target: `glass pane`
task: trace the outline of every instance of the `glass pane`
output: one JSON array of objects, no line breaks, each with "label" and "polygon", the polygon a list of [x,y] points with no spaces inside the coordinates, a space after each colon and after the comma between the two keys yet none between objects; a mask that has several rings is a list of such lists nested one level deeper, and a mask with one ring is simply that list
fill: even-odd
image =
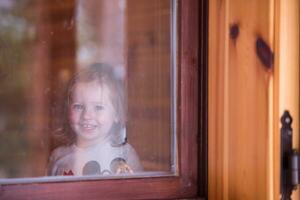
[{"label": "glass pane", "polygon": [[[175,121],[176,92],[175,83],[176,79],[175,58],[176,44],[175,35],[176,1],[168,0],[54,0],[0,0],[0,101],[0,181],[6,183],[18,181],[66,180],[96,178],[126,175],[126,177],[176,175],[176,146]],[[25,178],[44,177],[48,179],[18,179]]]}]

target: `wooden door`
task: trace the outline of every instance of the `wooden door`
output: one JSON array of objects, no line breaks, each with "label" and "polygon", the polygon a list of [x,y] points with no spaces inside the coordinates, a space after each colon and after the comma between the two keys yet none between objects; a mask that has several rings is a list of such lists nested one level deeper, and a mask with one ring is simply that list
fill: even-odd
[{"label": "wooden door", "polygon": [[[209,4],[209,57],[208,61],[209,75],[209,129],[208,133],[209,141],[209,181],[208,185],[209,191],[209,199],[250,199],[280,199],[279,176],[279,145],[280,117],[287,108],[291,113],[294,119],[293,127],[295,135],[299,135],[299,0],[253,0],[249,1],[237,0],[211,0]],[[299,137],[294,137],[295,148],[299,143]],[[298,199],[298,191],[293,193],[294,199]]]}]

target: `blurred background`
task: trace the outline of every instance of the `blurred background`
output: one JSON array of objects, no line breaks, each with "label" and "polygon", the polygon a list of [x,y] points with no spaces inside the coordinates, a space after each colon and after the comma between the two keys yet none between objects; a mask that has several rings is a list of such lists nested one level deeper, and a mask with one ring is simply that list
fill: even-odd
[{"label": "blurred background", "polygon": [[173,164],[172,148],[174,148],[172,130],[172,99],[171,84],[172,76],[171,59],[172,55],[171,48],[172,0],[166,0],[62,0],[0,0],[0,144],[0,178],[33,177],[45,175],[49,156],[54,148],[61,144],[56,141],[53,133],[61,128],[63,121],[63,107],[66,84],[76,71],[94,62],[103,62],[114,66],[120,77],[124,80],[128,101],[127,132],[128,142],[134,146],[146,171],[170,171]]}]

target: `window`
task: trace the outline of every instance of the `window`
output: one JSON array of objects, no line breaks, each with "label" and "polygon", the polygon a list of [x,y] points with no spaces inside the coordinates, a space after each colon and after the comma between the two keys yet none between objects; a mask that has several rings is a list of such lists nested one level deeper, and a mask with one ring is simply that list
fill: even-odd
[{"label": "window", "polygon": [[[198,173],[198,150],[206,147],[198,144],[198,111],[199,89],[205,90],[205,82],[199,88],[198,64],[198,39],[199,13],[197,1],[156,0],[152,1],[141,0],[87,1],[42,1],[28,0],[21,4],[11,1],[5,1],[1,7],[8,12],[6,18],[20,21],[14,21],[15,27],[11,28],[13,32],[24,36],[17,40],[17,36],[11,36],[12,42],[6,44],[15,47],[14,52],[23,44],[23,49],[19,50],[19,60],[14,60],[14,55],[7,55],[4,49],[2,55],[8,60],[8,64],[4,63],[1,71],[13,77],[7,78],[2,95],[8,109],[2,112],[5,132],[15,133],[15,136],[8,136],[12,144],[18,147],[12,159],[5,159],[6,153],[2,152],[6,167],[1,180],[4,198],[41,198],[41,196],[51,198],[89,199],[102,198],[112,199],[155,198],[184,198],[197,196],[198,186],[205,185],[205,177],[200,185],[197,176],[205,176],[205,162],[201,164],[203,171]],[[107,63],[113,67],[113,73],[121,79],[126,99],[126,119],[123,120],[126,125],[120,132],[121,143],[127,139],[139,156],[140,162],[143,167],[142,173],[135,173],[124,176],[110,176],[42,177],[48,164],[48,158],[63,140],[58,140],[60,133],[62,125],[66,120],[63,106],[66,99],[68,84],[74,74],[100,62]],[[82,99],[89,87],[85,85],[84,90],[70,96],[71,106],[66,109],[82,110],[86,113],[91,104],[81,104]],[[9,72],[6,66],[10,65],[16,68]],[[94,124],[85,124],[85,128],[90,129]],[[70,124],[72,130],[80,137],[75,128]],[[93,104],[91,108],[105,107]],[[20,134],[25,138],[16,140]],[[39,177],[25,180],[24,177]],[[119,114],[116,121],[122,121]],[[25,13],[26,8],[33,9]],[[12,60],[21,62],[12,64]],[[114,110],[118,110],[113,102]],[[205,152],[201,158],[205,160]],[[17,123],[23,119],[24,123]],[[112,117],[112,123],[116,119]]]}]

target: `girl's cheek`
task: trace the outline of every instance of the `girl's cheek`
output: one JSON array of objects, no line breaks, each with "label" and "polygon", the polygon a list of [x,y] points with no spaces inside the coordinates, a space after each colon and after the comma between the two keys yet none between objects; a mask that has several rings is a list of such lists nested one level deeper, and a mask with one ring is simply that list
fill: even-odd
[{"label": "girl's cheek", "polygon": [[80,114],[72,111],[70,109],[69,115],[69,119],[71,123],[78,121],[80,117]]},{"label": "girl's cheek", "polygon": [[103,120],[103,115],[99,114],[96,114],[94,119],[98,121],[98,122],[102,122]]}]

